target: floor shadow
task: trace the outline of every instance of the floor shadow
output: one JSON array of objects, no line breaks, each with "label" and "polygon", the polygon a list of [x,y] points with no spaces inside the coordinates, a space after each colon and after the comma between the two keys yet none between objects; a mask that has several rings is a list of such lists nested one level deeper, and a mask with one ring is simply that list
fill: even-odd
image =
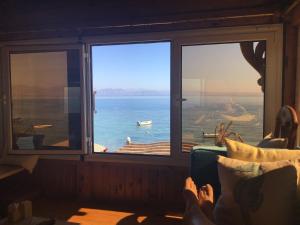
[{"label": "floor shadow", "polygon": [[139,206],[127,204],[114,203],[84,202],[68,201],[64,200],[52,199],[45,198],[47,199],[40,199],[33,202],[33,212],[35,216],[49,218],[53,218],[64,221],[69,221],[75,225],[79,224],[116,225],[163,225],[181,225],[182,217],[181,213],[176,211],[168,210],[164,207],[163,209],[157,206],[156,207],[144,206],[139,205]]},{"label": "floor shadow", "polygon": [[116,225],[183,225],[182,220],[181,218],[171,217],[163,215],[144,215],[135,214],[131,215],[121,219]]}]

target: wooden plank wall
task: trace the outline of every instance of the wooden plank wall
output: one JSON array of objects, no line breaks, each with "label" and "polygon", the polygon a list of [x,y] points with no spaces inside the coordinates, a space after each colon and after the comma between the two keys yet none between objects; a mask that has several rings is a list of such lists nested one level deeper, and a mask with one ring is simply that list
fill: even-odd
[{"label": "wooden plank wall", "polygon": [[298,28],[294,26],[290,23],[285,23],[284,30],[285,30],[284,37],[284,55],[283,64],[284,68],[283,75],[283,103],[288,105],[295,106],[296,82],[295,84],[296,79],[297,57],[297,53],[296,49],[297,49],[298,32]]},{"label": "wooden plank wall", "polygon": [[[3,113],[4,115],[3,102],[3,93],[4,95],[2,88],[1,88],[0,95],[0,156],[4,155],[3,154],[4,144],[4,122],[4,118]],[[1,73],[2,64],[2,54],[0,54],[0,87],[3,87],[2,86],[3,80]]]},{"label": "wooden plank wall", "polygon": [[34,177],[36,182],[41,188],[43,195],[47,197],[72,198],[84,200],[114,201],[154,203],[182,205],[183,201],[182,194],[182,190],[185,178],[189,175],[189,171],[187,167],[136,164],[122,163],[85,162],[66,160],[48,160],[44,159],[40,160],[34,173]]},{"label": "wooden plank wall", "polygon": [[23,40],[37,38],[72,37],[111,34],[142,32],[151,32],[190,29],[195,29],[211,27],[240,26],[244,25],[267,24],[275,23],[279,22],[278,11],[285,5],[289,3],[289,0],[282,0],[279,2],[275,0],[255,0],[249,1],[231,0],[227,1],[221,0],[211,0],[208,5],[200,1],[189,1],[171,0],[159,1],[155,0],[149,1],[129,0],[119,1],[109,0],[111,1],[79,0],[71,3],[70,1],[46,0],[41,2],[6,1],[0,7],[0,41],[15,40]]},{"label": "wooden plank wall", "polygon": [[298,3],[291,11],[284,15],[284,53],[283,64],[284,68],[283,73],[283,103],[290,105],[295,107],[296,83],[296,79],[297,63],[298,59],[297,55],[298,39],[298,30],[300,26],[300,4]]}]

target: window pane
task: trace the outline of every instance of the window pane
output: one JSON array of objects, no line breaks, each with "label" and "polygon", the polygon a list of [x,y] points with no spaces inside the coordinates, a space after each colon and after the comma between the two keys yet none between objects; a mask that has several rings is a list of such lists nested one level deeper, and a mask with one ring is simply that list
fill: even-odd
[{"label": "window pane", "polygon": [[[227,137],[231,132],[230,138],[237,138],[238,135],[247,143],[256,144],[262,139],[263,133],[263,108],[264,102],[263,85],[265,68],[265,41],[259,43],[247,42],[241,45],[245,46],[243,54],[240,43],[182,46],[182,94],[183,98],[182,111],[182,137],[183,149],[186,150],[186,146],[203,145],[220,145],[216,140],[216,136],[226,130],[226,126],[229,125],[229,129],[225,132]],[[254,59],[254,52],[261,57]],[[259,47],[262,51],[257,52]],[[255,63],[251,61],[253,59]]]},{"label": "window pane", "polygon": [[170,155],[170,43],[165,42],[163,43],[125,44],[115,45],[96,46],[92,47],[93,85],[95,101],[94,124],[94,152],[141,154]]},{"label": "window pane", "polygon": [[13,149],[26,150],[30,150],[34,149],[41,150],[48,150],[52,149],[57,150],[81,150],[81,117],[80,84],[80,54],[78,50],[67,50],[69,51],[46,52],[24,53],[16,53],[10,54],[11,87],[12,101]]}]

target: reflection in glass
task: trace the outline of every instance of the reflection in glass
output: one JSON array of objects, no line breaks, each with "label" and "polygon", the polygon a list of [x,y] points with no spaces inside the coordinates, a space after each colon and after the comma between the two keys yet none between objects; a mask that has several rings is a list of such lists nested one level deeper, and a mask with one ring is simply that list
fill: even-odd
[{"label": "reflection in glass", "polygon": [[257,49],[265,46],[264,41],[260,44],[251,42],[244,44],[237,43],[219,44],[182,46],[182,98],[186,99],[182,105],[182,141],[183,145],[221,145],[216,138],[223,131],[227,134],[232,133],[230,137],[235,138],[235,134],[240,137],[247,143],[256,144],[262,139],[263,133],[263,117],[264,95],[263,93],[265,61],[265,50],[261,52],[260,58],[257,63],[258,53],[255,60],[254,54]]},{"label": "reflection in glass", "polygon": [[10,53],[11,92],[12,98],[12,143],[13,149],[22,150],[30,150],[34,149],[41,150],[63,150],[67,149],[76,150],[81,150],[81,118],[80,87],[79,50],[67,50],[69,51],[46,52],[24,53]]}]

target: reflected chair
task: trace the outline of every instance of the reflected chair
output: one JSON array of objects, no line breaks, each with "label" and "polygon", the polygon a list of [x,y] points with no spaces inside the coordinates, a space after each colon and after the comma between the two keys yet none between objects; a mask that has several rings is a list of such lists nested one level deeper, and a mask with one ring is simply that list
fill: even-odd
[{"label": "reflected chair", "polygon": [[296,139],[297,135],[298,121],[297,112],[290,106],[286,105],[281,108],[278,113],[276,119],[276,124],[275,129],[274,138],[287,138],[288,140],[288,144],[287,149],[292,149],[296,147]]}]

